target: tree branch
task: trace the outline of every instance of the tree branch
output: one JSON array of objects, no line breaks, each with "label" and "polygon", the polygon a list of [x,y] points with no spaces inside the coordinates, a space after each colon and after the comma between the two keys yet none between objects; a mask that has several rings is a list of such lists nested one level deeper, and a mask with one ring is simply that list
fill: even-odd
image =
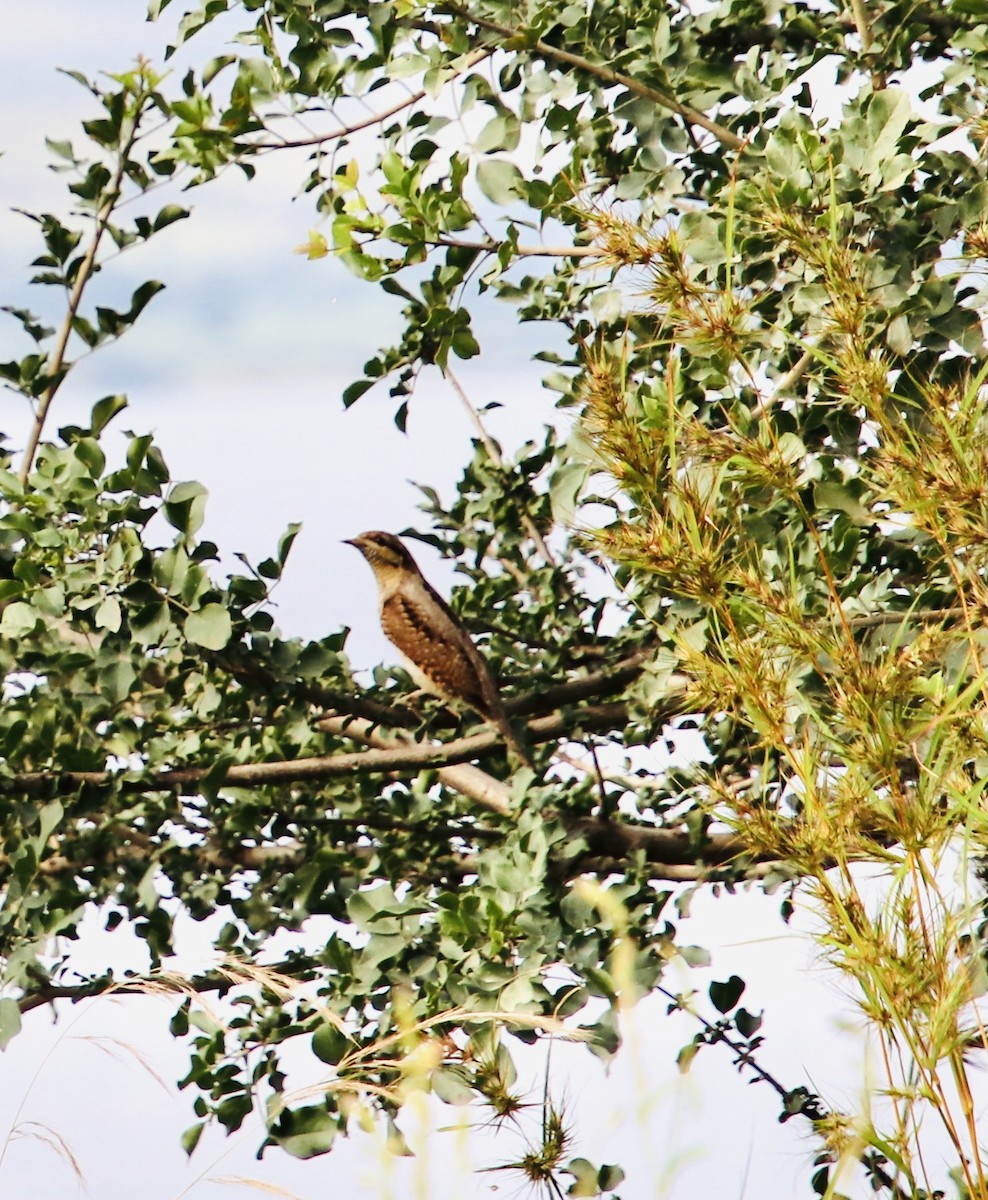
[{"label": "tree branch", "polygon": [[[640,675],[645,665],[655,654],[654,648],[642,648],[616,664],[571,680],[556,684],[546,684],[522,695],[504,698],[505,709],[509,715],[547,712],[587,699],[600,697],[622,690]],[[689,682],[686,676],[678,673],[670,675],[667,684],[667,697],[661,709],[657,708],[654,714],[658,719],[680,714],[678,701],[685,695]]]},{"label": "tree branch", "polygon": [[[508,815],[510,811],[510,789],[504,784],[469,763],[440,768],[438,774],[440,781],[453,790],[473,800],[499,815]],[[326,717],[319,721],[318,727],[328,732],[350,737],[376,747],[385,748],[407,741],[393,734],[385,737],[369,722],[337,717]]]},{"label": "tree branch", "polygon": [[530,41],[528,31],[521,27],[509,26],[474,14],[469,9],[454,3],[443,4],[444,10],[473,24],[529,48],[542,57],[574,67],[607,83],[622,86],[633,94],[649,100],[675,113],[691,124],[695,125],[712,134],[726,148],[737,151],[743,149],[744,141],[724,126],[712,120],[699,111],[667,94],[640,82],[632,77],[595,63],[584,57],[554,46],[542,39]]},{"label": "tree branch", "polygon": [[854,24],[860,39],[863,54],[867,55],[871,50],[873,43],[873,38],[870,20],[863,0],[850,0],[850,6]]},{"label": "tree branch", "polygon": [[[551,246],[518,244],[515,248],[515,253],[520,257],[557,257],[578,258],[602,257],[603,251],[595,245],[573,245]],[[426,240],[426,244],[448,248],[470,250],[490,254],[496,254],[504,243],[493,239],[477,241],[447,237],[442,237],[432,241]],[[450,376],[447,368],[446,375]]]},{"label": "tree branch", "polygon": [[[283,139],[273,142],[250,142],[249,147],[250,151],[276,150],[315,147],[331,141],[337,141],[382,122],[426,98],[429,94],[424,88],[411,94],[390,108],[374,114],[365,119],[346,126],[329,133],[296,140]],[[492,55],[497,47],[482,47],[467,54],[460,63],[450,70],[450,79],[455,78]]]},{"label": "tree branch", "polygon": [[45,369],[49,382],[39,396],[35,417],[24,452],[20,473],[20,483],[26,484],[34,463],[50,407],[59,388],[64,371],[67,346],[85,289],[93,275],[96,257],[111,215],[119,199],[127,161],[137,137],[141,111],[138,107],[126,144],[120,148],[116,167],[103,202],[96,214],[94,231],[89,245],[77,269],[68,299],[67,309]]},{"label": "tree branch", "polygon": [[[485,731],[441,744],[416,743],[358,752],[232,765],[217,777],[214,767],[186,767],[147,772],[75,771],[45,771],[25,772],[0,781],[0,794],[47,795],[78,790],[114,787],[127,794],[187,790],[208,782],[214,787],[231,786],[246,788],[322,781],[363,773],[381,773],[449,766],[502,753],[504,746],[497,732]],[[597,732],[616,728],[627,721],[627,709],[623,704],[614,703],[579,710],[578,720],[560,715],[538,718],[528,724],[528,738],[538,745],[571,734],[574,725]]]},{"label": "tree branch", "polygon": [[[585,842],[585,854],[560,860],[559,870],[565,870],[566,877],[583,874],[604,876],[622,868],[631,856],[641,854],[649,865],[649,877],[674,883],[714,881],[726,872],[735,875],[744,863],[744,878],[757,879],[786,868],[779,860],[753,857],[741,838],[731,833],[707,834],[701,842],[688,832],[639,825],[587,816],[564,820],[570,837]],[[281,845],[243,846],[221,849],[209,844],[181,848],[184,859],[192,858],[204,870],[261,871],[272,866],[289,873],[311,861],[312,847],[296,843]],[[499,830],[436,822],[429,832],[451,838],[492,840],[503,835]],[[154,846],[120,843],[107,856],[106,862],[148,864],[154,858]],[[81,871],[89,864],[56,854],[42,858],[37,868],[39,875],[50,878]],[[350,822],[355,840],[370,830],[390,832],[416,832],[412,827],[356,815]],[[347,853],[374,855],[374,846],[352,846]],[[460,856],[461,870],[473,869],[474,860],[469,854]],[[9,868],[9,858],[1,856],[0,868]],[[488,780],[497,788],[507,789],[496,780]],[[468,789],[449,783],[463,793]]]},{"label": "tree branch", "polygon": [[21,1014],[59,999],[66,999],[74,1003],[110,993],[131,995],[140,994],[152,997],[194,995],[212,992],[226,993],[236,987],[248,984],[259,984],[281,991],[284,983],[302,981],[321,967],[317,960],[306,955],[298,955],[275,964],[256,966],[231,959],[222,967],[190,977],[174,972],[157,972],[120,980],[105,976],[72,985],[53,984],[46,980],[39,982],[33,990],[18,1001]]},{"label": "tree branch", "polygon": [[421,722],[421,717],[411,709],[399,703],[390,704],[368,699],[356,693],[326,687],[320,684],[296,679],[283,680],[251,658],[233,659],[220,655],[215,658],[216,664],[242,683],[256,685],[269,694],[283,692],[291,697],[305,701],[316,707],[356,716],[379,724],[413,727]]},{"label": "tree branch", "polygon": [[[422,716],[400,702],[384,703],[368,699],[354,692],[347,692],[300,680],[282,680],[251,659],[235,660],[220,656],[215,660],[219,666],[241,681],[259,686],[267,692],[281,691],[327,711],[326,716],[353,716],[387,727],[414,727],[421,724]],[[622,689],[636,678],[654,652],[651,648],[642,648],[613,664],[571,680],[537,687],[531,691],[514,697],[504,696],[505,711],[510,715],[547,714],[564,705],[595,697],[610,695]],[[688,681],[684,675],[672,675],[668,684],[670,700],[685,693]]]}]

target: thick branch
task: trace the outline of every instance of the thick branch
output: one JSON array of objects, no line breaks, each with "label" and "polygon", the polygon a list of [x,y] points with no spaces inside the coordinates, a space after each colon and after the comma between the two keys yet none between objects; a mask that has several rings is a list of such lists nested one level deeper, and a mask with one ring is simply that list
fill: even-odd
[{"label": "thick branch", "polygon": [[[577,859],[566,858],[564,867],[567,877],[583,874],[606,875],[620,869],[631,856],[642,852],[652,878],[675,882],[705,881],[745,864],[745,878],[760,878],[783,867],[777,860],[752,858],[741,838],[729,833],[708,834],[701,843],[683,831],[632,825],[619,820],[606,821],[591,817],[567,819],[566,826],[572,838],[584,841],[587,851]],[[311,860],[311,847],[295,843],[286,845],[242,846],[220,850],[208,844],[182,848],[184,858],[193,857],[205,871],[260,871],[275,866],[285,873],[299,869]],[[39,875],[48,878],[81,872],[89,865],[55,853],[42,859],[37,868]],[[147,864],[154,856],[153,848],[121,842],[109,852],[103,862]],[[501,834],[495,830],[435,822],[429,833],[467,840],[479,837],[488,842]],[[401,833],[403,826],[357,816],[349,820],[354,842],[372,828]],[[352,845],[348,854],[373,856],[373,847]],[[468,855],[460,855],[462,870],[473,869],[473,859]],[[9,860],[0,857],[0,870],[9,866]]]},{"label": "thick branch", "polygon": [[301,680],[282,680],[251,657],[233,658],[218,654],[215,659],[216,665],[244,684],[258,687],[268,694],[283,693],[318,707],[354,715],[378,723],[407,726],[415,726],[421,719],[409,709],[397,704],[391,705],[367,699],[359,694],[326,687],[317,683]]},{"label": "thick branch", "polygon": [[[566,824],[571,836],[582,838],[588,846],[588,857],[579,860],[579,869],[601,873],[628,859],[632,854],[643,853],[647,862],[654,865],[656,875],[661,878],[682,881],[694,881],[708,877],[715,869],[730,867],[750,857],[750,852],[741,838],[731,833],[708,834],[701,842],[681,831],[635,825],[620,821],[587,817],[567,820]],[[754,873],[763,874],[779,865],[765,858]]]},{"label": "thick branch", "polygon": [[870,19],[868,15],[864,0],[850,0],[850,7],[855,26],[859,36],[863,53],[867,54],[872,50],[873,38]]},{"label": "thick branch", "polygon": [[[442,744],[416,743],[381,749],[295,759],[231,765],[218,777],[212,767],[192,767],[140,773],[103,771],[25,772],[0,782],[0,793],[38,796],[114,786],[127,793],[193,790],[208,781],[212,787],[229,786],[248,788],[322,781],[364,773],[381,773],[449,766],[503,752],[503,744],[498,734],[486,731]],[[585,730],[601,731],[615,728],[627,721],[627,710],[623,704],[616,703],[580,710],[577,720],[557,714],[529,722],[528,738],[537,745],[570,735],[574,724]]]},{"label": "thick branch", "polygon": [[[390,704],[368,699],[356,693],[346,692],[307,681],[281,680],[261,665],[250,659],[235,660],[220,656],[216,664],[244,683],[258,685],[267,692],[280,691],[329,711],[327,715],[353,716],[388,727],[413,727],[421,724],[421,716],[399,702]],[[547,714],[562,706],[620,691],[638,676],[653,653],[652,649],[642,649],[613,664],[571,680],[535,687],[532,691],[513,697],[504,696],[505,711],[510,715]],[[687,681],[684,675],[670,676],[668,687],[670,700],[685,693]]]},{"label": "thick branch", "polygon": [[[470,764],[465,763],[441,768],[438,773],[439,780],[452,790],[464,795],[499,815],[507,815],[510,811],[510,789],[498,780]],[[331,733],[344,735],[363,742],[368,745],[386,748],[405,741],[400,735],[391,734],[384,736],[369,722],[337,717],[325,717],[318,723],[319,728]]]},{"label": "thick branch", "polygon": [[[259,787],[323,781],[362,773],[383,773],[430,768],[451,768],[500,753],[504,749],[498,734],[488,730],[444,743],[372,741],[367,732],[371,725],[419,720],[410,710],[364,701],[360,697],[303,683],[287,685],[293,692],[313,701],[332,702],[343,710],[323,718],[326,730],[373,745],[373,750],[229,766],[219,779],[210,765],[143,772],[63,771],[54,770],[25,772],[0,781],[0,794],[46,795],[67,794],[80,789],[117,788],[124,793],[143,793],[194,789],[207,781],[213,786]],[[613,667],[506,700],[505,707],[510,716],[549,711],[527,724],[527,736],[537,746],[572,734],[575,729],[598,733],[626,724],[628,712],[622,703],[601,704],[564,715],[553,710],[589,698],[617,692],[638,676],[649,652],[641,651]],[[272,675],[252,664],[224,664],[233,674],[267,686],[278,686]],[[668,716],[678,711],[676,700],[686,689],[686,677],[674,676],[670,679]],[[504,812],[497,789],[487,792],[492,811]],[[339,719],[357,713],[365,724]],[[458,778],[466,780],[470,773],[460,771]],[[476,778],[470,787],[481,788]]]},{"label": "thick branch", "polygon": [[[565,682],[540,686],[532,691],[516,697],[505,697],[504,706],[509,715],[550,712],[567,705],[621,691],[640,675],[645,665],[655,655],[652,649],[643,649],[616,664]],[[679,702],[686,693],[688,681],[685,675],[673,674],[668,678],[666,704],[654,714],[657,718],[679,715]]]}]

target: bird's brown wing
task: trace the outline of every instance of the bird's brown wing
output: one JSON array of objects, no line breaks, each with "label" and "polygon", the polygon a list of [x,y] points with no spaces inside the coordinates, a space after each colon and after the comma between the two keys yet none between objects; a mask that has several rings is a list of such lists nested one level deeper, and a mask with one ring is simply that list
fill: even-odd
[{"label": "bird's brown wing", "polygon": [[507,718],[497,685],[482,656],[449,607],[428,584],[423,582],[430,601],[431,616],[422,612],[421,606],[397,591],[383,601],[381,612],[382,628],[387,636],[444,698],[462,701],[473,708],[499,731],[508,746],[525,765],[532,766],[531,759],[519,742]]},{"label": "bird's brown wing", "polygon": [[384,600],[381,612],[381,624],[386,635],[438,690],[446,698],[460,699],[483,713],[486,709],[485,696],[487,689],[478,669],[477,659],[469,653],[451,652],[451,632],[453,636],[453,646],[459,648],[456,626],[451,622],[451,630],[437,629],[433,623],[425,620],[418,606],[408,600],[399,592]]}]

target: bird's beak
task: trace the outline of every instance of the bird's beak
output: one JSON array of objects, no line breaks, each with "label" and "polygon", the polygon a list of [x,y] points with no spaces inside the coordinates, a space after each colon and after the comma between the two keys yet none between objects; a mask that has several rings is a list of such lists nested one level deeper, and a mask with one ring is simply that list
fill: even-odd
[{"label": "bird's beak", "polygon": [[347,544],[355,547],[359,549],[359,545],[357,539],[342,539],[342,544]]}]

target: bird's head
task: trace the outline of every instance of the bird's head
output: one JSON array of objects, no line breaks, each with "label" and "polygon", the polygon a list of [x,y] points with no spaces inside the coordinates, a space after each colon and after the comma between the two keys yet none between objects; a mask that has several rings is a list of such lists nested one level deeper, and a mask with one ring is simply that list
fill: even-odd
[{"label": "bird's head", "polygon": [[351,539],[345,539],[346,544],[352,545],[362,553],[375,572],[408,571],[418,573],[417,565],[409,552],[395,535],[381,531],[367,531]]}]

